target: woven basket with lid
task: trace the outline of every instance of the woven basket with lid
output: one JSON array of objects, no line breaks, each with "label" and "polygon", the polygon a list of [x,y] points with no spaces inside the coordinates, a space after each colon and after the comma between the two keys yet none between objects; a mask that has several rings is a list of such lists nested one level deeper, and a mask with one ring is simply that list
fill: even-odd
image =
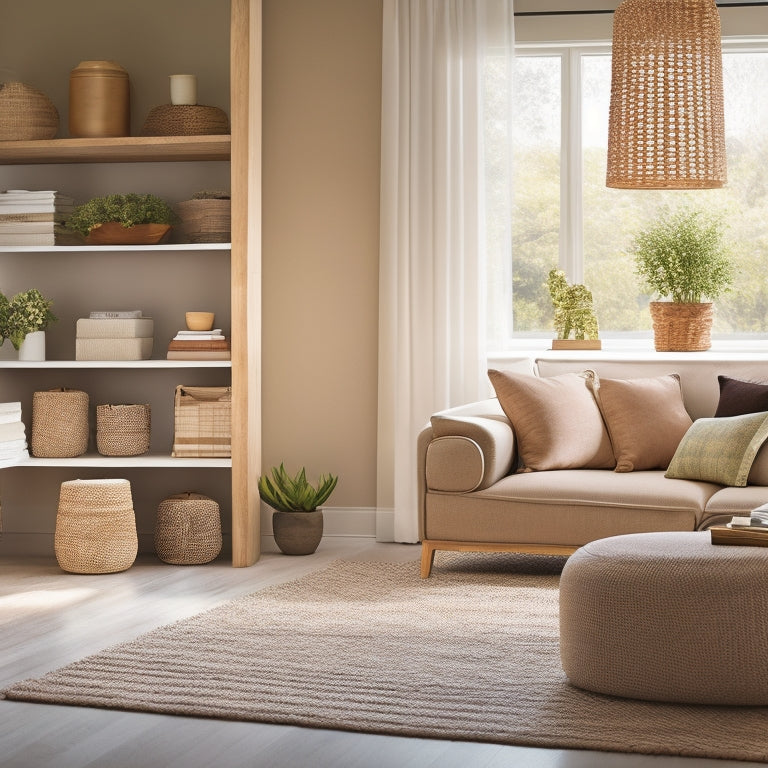
[{"label": "woven basket with lid", "polygon": [[159,558],[169,564],[184,565],[203,564],[211,561],[217,557],[222,547],[222,537],[219,504],[208,496],[193,492],[184,492],[167,497],[158,506],[154,540],[156,552]]},{"label": "woven basket with lid", "polygon": [[18,82],[0,83],[0,141],[21,141],[51,139],[56,135],[59,124],[59,113],[55,106],[45,94],[31,86]]}]

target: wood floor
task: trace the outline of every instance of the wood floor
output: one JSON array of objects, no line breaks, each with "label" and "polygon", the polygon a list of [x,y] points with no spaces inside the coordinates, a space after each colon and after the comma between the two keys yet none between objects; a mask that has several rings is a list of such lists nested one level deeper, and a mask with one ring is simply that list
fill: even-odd
[{"label": "wood floor", "polygon": [[[0,701],[0,766],[18,768],[210,768],[427,768],[585,768],[604,765],[625,768],[744,768],[751,763],[577,751],[538,749],[376,735],[83,708]],[[0,687],[21,679],[41,674],[158,626],[192,615],[228,599],[317,570],[335,559],[418,560],[420,551],[415,546],[373,543],[370,539],[325,538],[315,555],[297,558],[267,552],[254,568],[234,569],[225,559],[205,566],[173,567],[143,556],[128,572],[89,577],[63,573],[53,559],[5,559],[0,562]]]}]

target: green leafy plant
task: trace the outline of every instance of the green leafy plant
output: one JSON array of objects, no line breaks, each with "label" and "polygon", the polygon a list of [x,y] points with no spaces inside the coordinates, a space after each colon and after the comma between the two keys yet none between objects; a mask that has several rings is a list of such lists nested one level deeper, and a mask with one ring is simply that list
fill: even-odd
[{"label": "green leafy plant", "polygon": [[674,303],[700,303],[706,298],[713,300],[730,289],[733,279],[731,262],[723,242],[723,224],[721,218],[700,210],[684,208],[676,211],[664,210],[655,223],[636,235],[632,250],[635,256],[636,272],[645,284],[645,290],[662,298],[669,296]]},{"label": "green leafy plant", "polygon": [[125,195],[117,194],[94,198],[76,208],[66,222],[67,227],[86,236],[95,226],[109,222],[118,222],[126,228],[141,224],[174,224],[177,217],[170,205],[162,198],[149,194],[130,193]]},{"label": "green leafy plant", "polygon": [[336,486],[338,477],[330,474],[320,476],[316,487],[307,482],[305,469],[301,468],[294,476],[289,475],[282,462],[279,467],[273,467],[270,475],[262,475],[258,481],[258,487],[261,499],[276,510],[286,512],[309,512],[313,511],[327,500]]},{"label": "green leafy plant", "polygon": [[14,295],[10,300],[0,293],[0,344],[9,338],[15,349],[19,350],[27,334],[36,331],[42,331],[47,329],[49,325],[57,319],[51,311],[53,302],[44,298],[37,289],[31,289]]},{"label": "green leafy plant", "polygon": [[548,275],[547,285],[554,308],[554,327],[558,339],[569,339],[573,335],[573,339],[597,339],[599,331],[597,319],[593,307],[593,299],[591,291],[582,284],[569,285],[564,272],[558,269],[551,269]]}]

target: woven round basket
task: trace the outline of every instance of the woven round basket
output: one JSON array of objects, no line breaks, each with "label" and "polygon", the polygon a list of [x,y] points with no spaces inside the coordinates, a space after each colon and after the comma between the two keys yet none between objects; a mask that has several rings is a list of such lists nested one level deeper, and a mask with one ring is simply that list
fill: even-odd
[{"label": "woven round basket", "polygon": [[44,93],[28,85],[18,82],[0,84],[0,140],[17,141],[51,139],[56,135],[59,124],[58,110]]},{"label": "woven round basket", "polygon": [[67,572],[90,574],[119,572],[128,569],[136,559],[138,543],[130,483],[123,479],[66,480],[61,485],[54,540],[55,554],[60,567]]},{"label": "woven round basket", "polygon": [[33,457],[70,458],[82,455],[88,448],[89,427],[88,416],[89,401],[88,394],[83,391],[62,389],[33,392],[32,423],[30,446]]},{"label": "woven round basket", "polygon": [[143,136],[205,135],[229,134],[230,130],[229,120],[225,112],[217,107],[201,105],[173,105],[169,104],[152,108],[146,118],[141,132]]},{"label": "woven round basket", "polygon": [[160,559],[169,564],[182,565],[191,565],[208,563],[217,557],[222,547],[222,537],[219,504],[211,498],[201,494],[192,492],[184,492],[167,497],[158,505],[154,540],[156,553]]},{"label": "woven round basket", "polygon": [[145,453],[149,450],[150,444],[151,409],[149,404],[132,404],[118,405],[106,404],[96,406],[96,414],[97,428],[96,437],[97,449],[100,454],[108,456],[133,456]]},{"label": "woven round basket", "polygon": [[203,243],[231,242],[231,199],[192,199],[180,202],[175,207],[180,219],[180,223],[177,228],[177,235],[180,242]]},{"label": "woven round basket", "polygon": [[655,351],[705,351],[711,347],[711,330],[713,319],[713,303],[696,303],[650,302],[649,307],[653,324]]}]

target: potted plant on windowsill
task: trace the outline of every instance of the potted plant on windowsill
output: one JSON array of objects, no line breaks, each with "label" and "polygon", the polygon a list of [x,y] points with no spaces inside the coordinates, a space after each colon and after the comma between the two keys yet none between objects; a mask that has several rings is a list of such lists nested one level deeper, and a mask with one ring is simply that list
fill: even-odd
[{"label": "potted plant on windowsill", "polygon": [[660,351],[702,351],[710,348],[713,317],[712,301],[731,288],[733,269],[723,242],[723,226],[721,218],[700,210],[684,208],[676,211],[664,211],[654,223],[636,235],[633,247],[637,275],[643,280],[646,291],[661,298],[667,297],[667,301],[651,301],[649,307],[653,324],[655,350]]},{"label": "potted plant on windowsill", "polygon": [[294,476],[289,475],[282,462],[279,467],[273,467],[270,474],[262,475],[257,482],[261,499],[274,509],[272,521],[275,540],[283,554],[296,555],[312,554],[317,549],[323,534],[323,512],[318,508],[327,501],[336,486],[338,477],[331,475],[321,475],[316,486],[311,485],[306,478],[305,468],[301,468]]},{"label": "potted plant on windowsill", "polygon": [[81,234],[85,239],[86,244],[101,245],[117,245],[121,244],[136,245],[156,244],[165,239],[177,217],[172,208],[165,200],[150,194],[129,193],[124,195],[116,194],[93,198],[84,204],[76,207],[73,213],[66,221],[67,228]]},{"label": "potted plant on windowsill", "polygon": [[40,361],[45,359],[45,331],[51,323],[57,319],[51,311],[53,302],[44,298],[38,290],[33,288],[15,295],[10,299],[0,293],[0,346],[6,339],[10,339],[13,346],[19,353],[19,360]]}]

